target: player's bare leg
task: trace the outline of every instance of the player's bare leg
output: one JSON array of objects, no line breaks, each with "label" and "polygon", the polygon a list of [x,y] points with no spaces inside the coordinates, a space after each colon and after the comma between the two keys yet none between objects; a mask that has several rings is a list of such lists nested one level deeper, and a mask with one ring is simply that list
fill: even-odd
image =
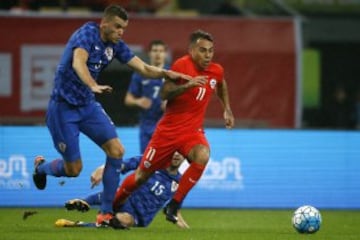
[{"label": "player's bare leg", "polygon": [[68,162],[61,159],[56,159],[50,162],[45,162],[45,158],[42,156],[36,156],[34,160],[34,167],[33,180],[36,187],[40,190],[45,189],[47,180],[46,176],[49,175],[57,177],[63,177],[61,176],[72,177],[77,177],[80,173],[82,169],[82,162],[80,158],[74,161]]},{"label": "player's bare leg", "polygon": [[178,221],[178,211],[180,207],[181,203],[186,196],[189,191],[194,187],[200,178],[209,160],[210,151],[208,147],[204,145],[195,145],[191,150],[187,158],[191,163],[187,170],[184,173],[181,179],[180,178],[179,186],[177,190],[169,204],[165,207],[164,212],[168,221],[175,223]]},{"label": "player's bare leg", "polygon": [[82,161],[83,160],[79,159],[73,162],[68,162],[64,161],[64,167],[66,175],[66,176],[71,177],[77,177],[80,173],[82,169]]},{"label": "player's bare leg", "polygon": [[137,168],[135,172],[126,177],[121,185],[118,189],[115,195],[115,197],[113,203],[113,208],[115,211],[120,208],[120,206],[124,204],[129,196],[138,188],[149,179],[153,172],[149,171],[145,171],[139,168]]},{"label": "player's bare leg", "polygon": [[108,223],[113,216],[112,213],[112,204],[115,193],[119,183],[120,177],[119,173],[121,172],[122,159],[125,150],[123,146],[118,138],[113,138],[108,141],[102,145],[102,149],[103,149],[107,156],[103,176],[103,195],[101,204],[100,208],[100,212],[97,217],[97,223],[102,224],[103,222]]},{"label": "player's bare leg", "polygon": [[133,227],[135,225],[135,221],[133,216],[128,213],[124,212],[120,212],[115,215],[115,216],[119,221],[122,225],[123,226],[127,228]]}]

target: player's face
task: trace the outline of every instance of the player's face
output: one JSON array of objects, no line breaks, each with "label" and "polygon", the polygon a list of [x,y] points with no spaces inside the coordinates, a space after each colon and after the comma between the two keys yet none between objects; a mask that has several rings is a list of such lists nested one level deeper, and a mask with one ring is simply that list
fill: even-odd
[{"label": "player's face", "polygon": [[158,45],[153,45],[150,50],[149,52],[149,56],[151,65],[159,66],[164,64],[167,56],[167,51],[165,46],[160,44]]},{"label": "player's face", "polygon": [[171,167],[176,168],[180,167],[180,166],[184,160],[185,159],[184,156],[177,152],[176,151],[173,155],[171,162]]},{"label": "player's face", "polygon": [[214,55],[214,47],[212,42],[205,39],[201,39],[196,40],[198,41],[190,47],[190,54],[193,60],[198,67],[202,69],[206,69],[209,65]]},{"label": "player's face", "polygon": [[101,25],[102,33],[103,40],[107,42],[118,43],[121,39],[128,24],[128,21],[126,21],[117,16],[108,19],[104,19]]}]

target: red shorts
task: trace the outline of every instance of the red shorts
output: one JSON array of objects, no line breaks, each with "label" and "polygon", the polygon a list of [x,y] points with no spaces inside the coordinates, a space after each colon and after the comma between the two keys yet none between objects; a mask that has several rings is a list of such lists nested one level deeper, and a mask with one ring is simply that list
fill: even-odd
[{"label": "red shorts", "polygon": [[166,168],[170,165],[172,157],[175,151],[179,152],[181,154],[186,158],[187,158],[192,148],[197,145],[204,145],[209,148],[208,142],[203,131],[194,132],[190,134],[183,134],[179,133],[178,135],[174,134],[170,137],[161,133],[162,132],[155,132],[145,151],[139,166],[142,170],[149,171],[154,171]]}]

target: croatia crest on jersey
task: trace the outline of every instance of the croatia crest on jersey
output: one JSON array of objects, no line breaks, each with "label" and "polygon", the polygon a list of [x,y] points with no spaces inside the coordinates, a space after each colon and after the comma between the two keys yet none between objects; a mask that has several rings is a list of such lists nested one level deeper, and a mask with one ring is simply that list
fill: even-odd
[{"label": "croatia crest on jersey", "polygon": [[171,188],[171,192],[175,192],[178,188],[178,183],[176,181],[172,181]]},{"label": "croatia crest on jersey", "polygon": [[113,53],[113,48],[111,47],[107,47],[105,50],[105,54],[109,62],[110,61],[113,59],[114,51]]},{"label": "croatia crest on jersey", "polygon": [[215,89],[217,83],[216,79],[212,78],[214,79],[211,79],[209,83],[211,88],[214,89]]}]

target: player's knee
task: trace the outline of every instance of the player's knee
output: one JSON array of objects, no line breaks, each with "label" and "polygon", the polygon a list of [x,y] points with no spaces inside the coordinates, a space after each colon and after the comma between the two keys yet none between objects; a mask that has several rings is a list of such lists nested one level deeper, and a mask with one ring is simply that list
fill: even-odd
[{"label": "player's knee", "polygon": [[80,173],[82,169],[82,167],[71,167],[69,168],[65,168],[66,175],[69,177],[75,177],[79,176]]},{"label": "player's knee", "polygon": [[124,154],[125,150],[123,146],[120,144],[118,144],[118,145],[110,147],[107,153],[108,156],[112,158],[122,158]]},{"label": "player's knee", "polygon": [[78,161],[72,162],[65,162],[64,168],[66,175],[66,176],[71,177],[77,177],[80,173],[82,169],[82,163],[81,159],[76,160]]},{"label": "player's knee", "polygon": [[192,161],[202,165],[206,165],[208,163],[210,155],[210,152],[208,147],[202,145],[198,145],[194,147],[191,152],[190,155]]},{"label": "player's knee", "polygon": [[127,227],[131,227],[134,226],[135,222],[133,217],[130,214],[126,213],[118,213],[117,212],[116,217],[122,224],[123,225]]},{"label": "player's knee", "polygon": [[115,158],[122,158],[125,152],[125,150],[124,146],[120,143],[119,139],[115,138],[108,141],[104,144],[103,143],[102,147],[108,157]]}]

